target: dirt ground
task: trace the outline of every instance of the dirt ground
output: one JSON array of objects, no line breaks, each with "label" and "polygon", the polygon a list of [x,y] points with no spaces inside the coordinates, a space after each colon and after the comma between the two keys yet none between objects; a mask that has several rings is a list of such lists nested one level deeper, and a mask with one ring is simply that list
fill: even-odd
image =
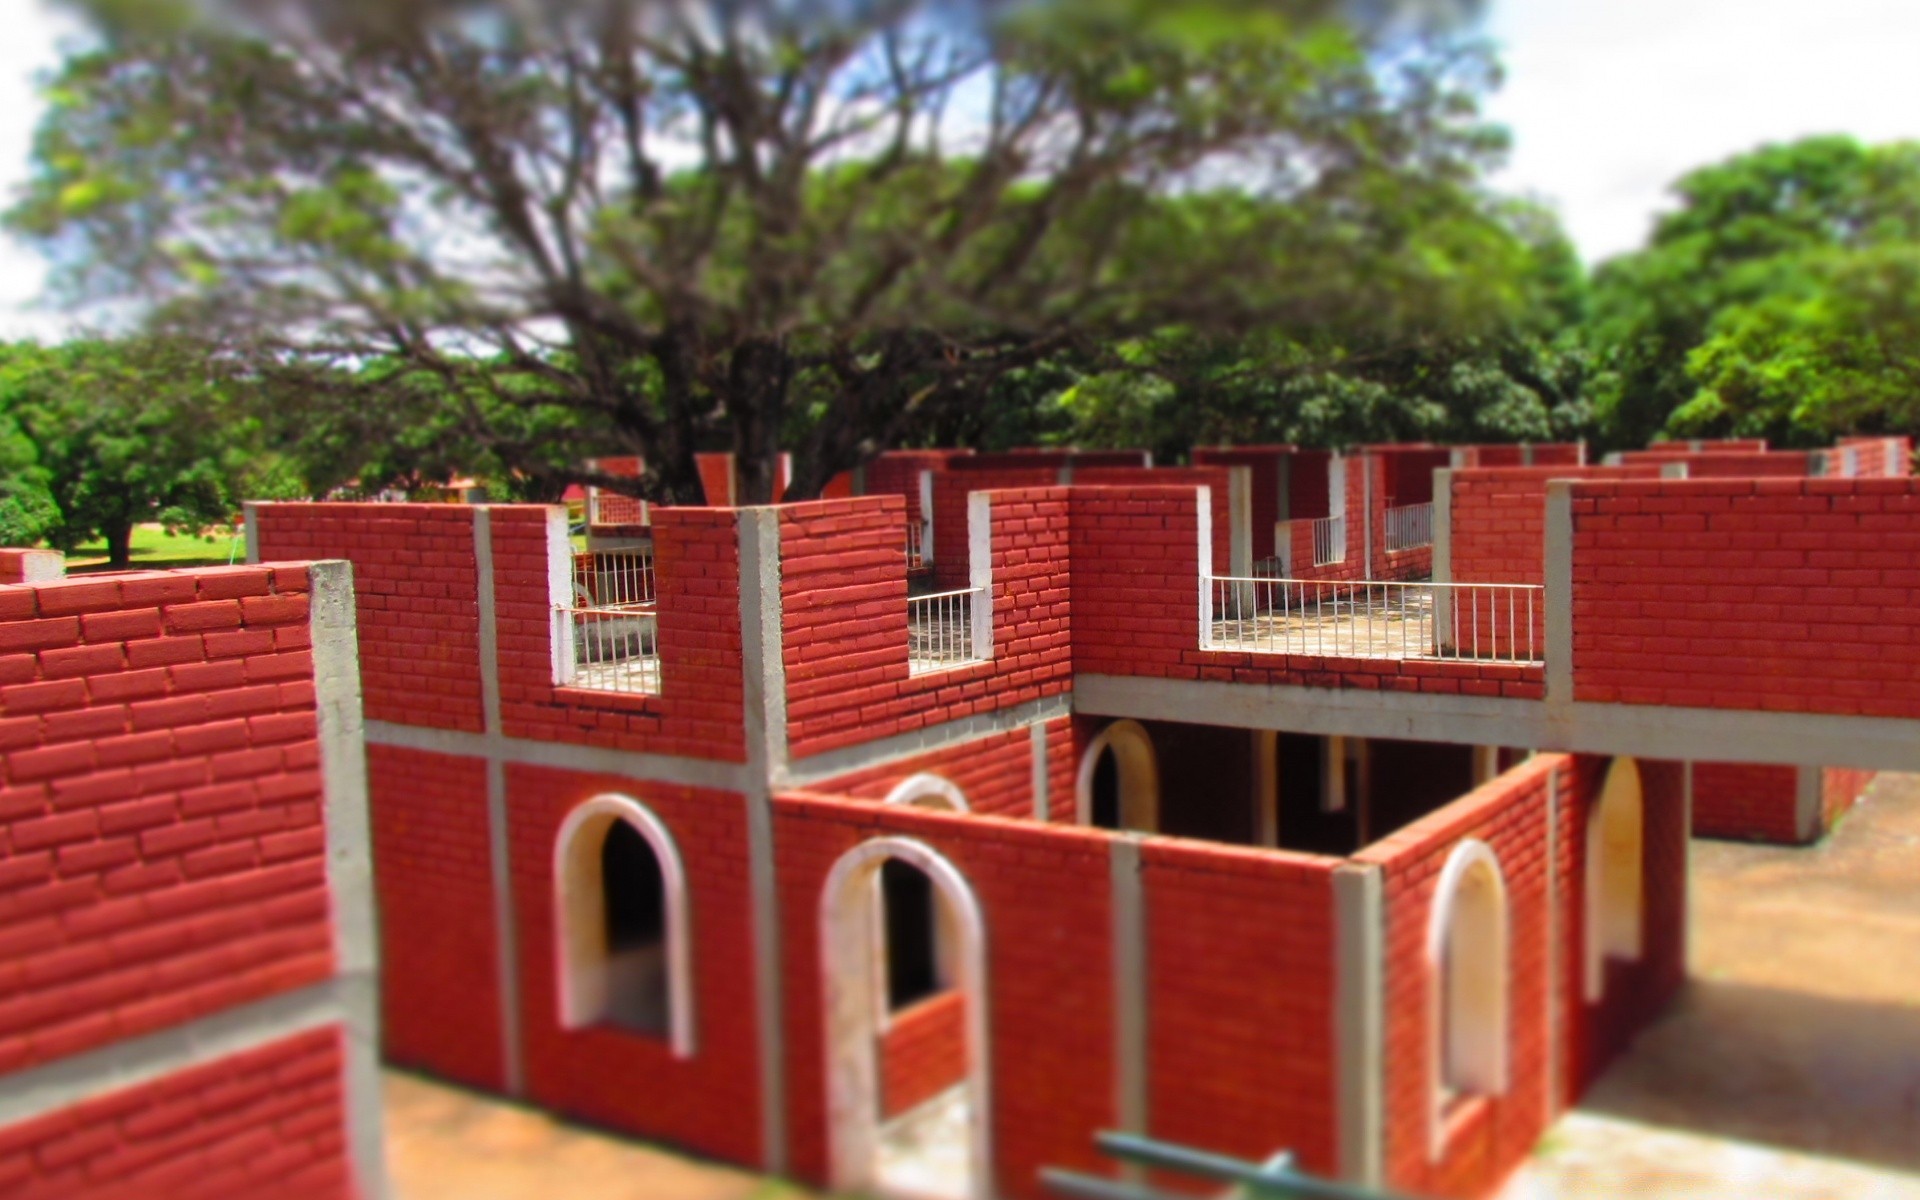
[{"label": "dirt ground", "polygon": [[1535,1170],[1544,1194],[1571,1200],[1606,1197],[1787,1200],[1920,1199],[1920,776],[1886,775],[1822,845],[1793,849],[1701,841],[1694,842],[1692,980],[1677,1007],[1647,1033],[1544,1142]]},{"label": "dirt ground", "polygon": [[[1920,1200],[1920,776],[1883,776],[1835,834],[1815,848],[1789,849],[1699,841],[1694,844],[1693,980],[1681,1000],[1547,1137],[1516,1195],[1564,1200]],[[546,1200],[560,1184],[568,1200],[802,1200],[810,1194],[788,1185],[563,1124],[548,1116],[395,1072],[386,1081],[389,1154],[397,1200]]]}]

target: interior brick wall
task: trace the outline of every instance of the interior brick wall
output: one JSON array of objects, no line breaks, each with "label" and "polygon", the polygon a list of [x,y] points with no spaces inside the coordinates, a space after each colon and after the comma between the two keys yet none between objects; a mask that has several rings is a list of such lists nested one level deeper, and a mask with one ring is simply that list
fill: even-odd
[{"label": "interior brick wall", "polygon": [[1799,840],[1797,829],[1797,767],[1761,764],[1699,762],[1694,766],[1694,833],[1699,836],[1793,844]]},{"label": "interior brick wall", "polygon": [[1004,467],[989,471],[978,468],[977,458],[958,463],[948,471],[933,476],[934,539],[933,579],[941,591],[969,586],[969,544],[968,495],[977,491],[1045,489],[1058,485],[1059,467]]},{"label": "interior brick wall", "polygon": [[1822,831],[1831,830],[1841,817],[1859,801],[1877,776],[1877,771],[1851,768],[1825,768],[1822,773]]},{"label": "interior brick wall", "polygon": [[1141,847],[1143,902],[1147,928],[1149,1127],[1152,1136],[1258,1161],[1283,1148],[1294,1151],[1303,1170],[1323,1174],[1337,1172],[1332,881],[1335,859],[1169,839],[1148,839]]},{"label": "interior brick wall", "polygon": [[1034,811],[1031,734],[1027,728],[1019,728],[813,783],[814,790],[829,794],[869,800],[882,800],[894,787],[911,776],[924,772],[940,776],[957,786],[967,798],[971,811],[1001,816],[1030,817]]},{"label": "interior brick wall", "polygon": [[864,488],[861,495],[895,495],[902,498],[906,506],[906,523],[916,525],[923,521],[920,480],[924,471],[943,472],[951,460],[967,452],[947,450],[895,451],[884,453],[868,463],[864,469]]},{"label": "interior brick wall", "polygon": [[[1389,1186],[1438,1196],[1461,1197],[1487,1195],[1526,1157],[1544,1130],[1548,1087],[1549,1031],[1546,1018],[1550,933],[1546,852],[1549,774],[1568,775],[1565,755],[1541,755],[1353,856],[1356,861],[1377,864],[1384,872],[1385,1174]],[[1472,1099],[1457,1117],[1438,1161],[1431,1160],[1432,1096],[1437,1072],[1430,1021],[1434,977],[1427,958],[1427,939],[1437,879],[1454,847],[1471,837],[1491,846],[1505,879],[1509,924],[1509,1085],[1503,1094]]]},{"label": "interior brick wall", "polygon": [[[1217,574],[1232,575],[1233,516],[1230,473],[1227,467],[1171,468],[1132,467],[1075,468],[1071,481],[1077,486],[1130,488],[1147,486],[1160,487],[1174,486],[1205,487],[1209,489],[1213,570]],[[1254,558],[1264,556],[1256,551]]]},{"label": "interior brick wall", "polygon": [[345,1156],[341,1032],[331,1027],[306,1033],[79,1104],[57,1113],[0,1130],[0,1192],[14,1200],[164,1200],[347,1200],[355,1194]]},{"label": "interior brick wall", "polygon": [[[522,1031],[528,1099],[544,1107],[622,1132],[740,1164],[761,1164],[753,944],[744,799],[739,794],[522,765],[507,766],[512,875],[520,962]],[[684,866],[689,891],[696,1053],[677,1060],[665,1038],[603,1026],[564,1030],[558,1021],[553,862],[558,831],[569,811],[602,792],[629,795],[648,807],[670,831]]]},{"label": "interior brick wall", "polygon": [[660,694],[634,695],[555,686],[552,641],[556,634],[548,580],[548,509],[540,506],[496,506],[490,511],[502,724],[508,735],[545,741],[608,746],[734,762],[745,761],[738,514],[733,510],[680,508],[657,510],[653,527]]},{"label": "interior brick wall", "polygon": [[476,1087],[499,1090],[506,1084],[500,1016],[499,960],[486,797],[486,767],[484,761],[373,744],[367,748],[374,875],[382,952],[382,1051],[388,1061],[425,1070]]},{"label": "interior brick wall", "polygon": [[1190,454],[1194,465],[1202,467],[1246,467],[1249,471],[1251,494],[1250,502],[1253,556],[1256,561],[1278,552],[1274,542],[1275,524],[1281,520],[1281,463],[1293,455],[1295,447],[1285,445],[1236,447],[1195,447]]},{"label": "interior brick wall", "polygon": [[1913,555],[1920,546],[1920,481],[1896,479],[1691,480],[1576,484],[1573,493],[1573,658],[1575,699],[1585,701],[1908,717],[1920,716],[1920,671],[1906,648],[1920,636],[1920,613],[1910,602],[1920,577]]},{"label": "interior brick wall", "polygon": [[479,630],[472,508],[463,505],[405,504],[290,503],[256,505],[254,544],[262,561],[345,559],[353,561],[365,714],[368,719],[470,731],[480,731],[483,721],[479,677]]},{"label": "interior brick wall", "polygon": [[775,798],[779,877],[790,1123],[794,1169],[799,1178],[820,1184],[827,1176],[822,966],[819,957],[819,913],[826,876],[840,856],[872,837],[896,835],[918,838],[948,858],[971,885],[983,912],[986,938],[996,1194],[1024,1200],[1041,1198],[1038,1168],[1052,1164],[1111,1176],[1114,1165],[1093,1150],[1092,1132],[1114,1126],[1113,1039],[1109,838],[1107,832],[790,794]]},{"label": "interior brick wall", "polygon": [[903,518],[899,500],[890,497],[804,503],[780,509],[782,610],[789,750],[798,758],[981,712],[1013,707],[1067,690],[1070,681],[1066,494],[1057,488],[994,493],[991,506],[993,658],[985,662],[915,675],[909,674],[907,592],[897,535]]},{"label": "interior brick wall", "polygon": [[879,1039],[880,1102],[883,1118],[903,1114],[964,1080],[968,1066],[965,1038],[966,1001],[958,989],[952,989],[894,1015],[888,1028]]},{"label": "interior brick wall", "polygon": [[0,588],[0,750],[5,754],[0,809],[0,1071],[43,1063],[326,979],[333,973],[305,567],[281,566],[131,573]]}]

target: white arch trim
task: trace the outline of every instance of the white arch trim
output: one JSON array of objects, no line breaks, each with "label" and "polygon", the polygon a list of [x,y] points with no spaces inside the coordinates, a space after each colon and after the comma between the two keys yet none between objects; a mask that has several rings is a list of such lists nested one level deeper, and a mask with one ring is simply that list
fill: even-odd
[{"label": "white arch trim", "polygon": [[870,895],[881,866],[894,858],[924,871],[951,913],[961,941],[958,984],[964,997],[969,1131],[969,1189],[971,1200],[988,1200],[992,1195],[987,973],[984,916],[970,884],[948,860],[917,838],[885,837],[863,843],[844,854],[830,870],[821,895],[819,922],[828,1101],[830,1185],[834,1190],[855,1191],[871,1186],[878,1135],[878,1066],[874,1035],[879,1026],[873,975],[878,969],[869,938]]},{"label": "white arch trim", "polygon": [[1643,952],[1644,873],[1644,794],[1636,761],[1622,756],[1609,765],[1599,798],[1588,814],[1584,866],[1584,992],[1588,1003],[1598,1002],[1604,997],[1607,958],[1638,960]]},{"label": "white arch trim", "polygon": [[[1426,949],[1429,982],[1430,1046],[1432,1067],[1430,1155],[1437,1161],[1443,1151],[1446,1131],[1445,1108],[1457,1092],[1490,1095],[1502,1094],[1508,1086],[1510,1025],[1509,897],[1504,876],[1494,850],[1483,841],[1467,838],[1454,847],[1442,869],[1433,895]],[[1447,962],[1450,949],[1454,955],[1472,954],[1465,967],[1481,972],[1480,986],[1454,996],[1447,995]],[[1469,883],[1483,880],[1489,889],[1490,911],[1480,908],[1478,899],[1462,902],[1463,891]],[[1456,1075],[1448,1079],[1448,1058],[1452,1058]],[[1474,921],[1478,928],[1464,928],[1466,921]]]},{"label": "white arch trim", "polygon": [[569,812],[556,837],[552,869],[559,1024],[572,1030],[600,1021],[607,1005],[605,912],[600,851],[605,833],[614,821],[625,821],[649,844],[660,866],[664,893],[664,919],[668,976],[669,1040],[675,1058],[691,1058],[695,1052],[689,900],[684,867],[670,832],[652,811],[636,800],[619,794],[598,794]]},{"label": "white arch trim", "polygon": [[970,812],[970,805],[963,791],[948,779],[937,774],[923,772],[907,777],[889,791],[881,803],[888,805],[910,804],[933,808],[944,806],[958,812]]},{"label": "white arch trim", "polygon": [[1093,817],[1093,779],[1102,752],[1110,750],[1115,754],[1119,795],[1119,822],[1122,829],[1156,833],[1159,827],[1160,791],[1157,762],[1150,734],[1137,720],[1123,719],[1110,723],[1091,741],[1083,755],[1076,776],[1076,804],[1079,825],[1091,825]]}]

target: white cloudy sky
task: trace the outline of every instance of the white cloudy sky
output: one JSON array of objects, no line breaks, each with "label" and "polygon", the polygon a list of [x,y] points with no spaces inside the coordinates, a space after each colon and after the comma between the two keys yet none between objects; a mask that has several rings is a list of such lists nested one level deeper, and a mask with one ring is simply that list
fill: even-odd
[{"label": "white cloudy sky", "polygon": [[[1667,183],[1687,169],[1768,141],[1821,132],[1847,132],[1871,141],[1920,136],[1920,73],[1913,60],[1920,43],[1920,4],[1913,0],[1493,0],[1489,31],[1501,47],[1508,81],[1489,109],[1514,132],[1512,160],[1498,183],[1552,200],[1589,262],[1637,246],[1663,201]],[[38,0],[0,0],[7,35],[0,38],[0,193],[10,193],[23,176],[38,106],[31,79],[54,63],[64,30]],[[34,253],[0,240],[0,336],[57,336],[65,324],[59,316],[29,307],[42,288],[44,272]]]}]

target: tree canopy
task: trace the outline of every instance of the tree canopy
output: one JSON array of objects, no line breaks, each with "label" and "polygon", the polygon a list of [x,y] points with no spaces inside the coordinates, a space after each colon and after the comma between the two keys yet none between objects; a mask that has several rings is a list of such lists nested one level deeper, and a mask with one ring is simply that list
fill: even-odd
[{"label": "tree canopy", "polygon": [[1296,347],[1407,346],[1494,331],[1512,300],[1503,227],[1476,184],[1503,139],[1476,116],[1492,63],[1451,35],[1466,4],[1077,0],[1025,4],[690,2],[351,4],[306,0],[206,6],[73,0],[99,34],[52,82],[31,185],[9,220],[53,251],[73,296],[139,297],[156,317],[242,354],[264,384],[319,392],[349,371],[369,426],[339,425],[337,437],[365,442],[430,395],[442,429],[520,478],[544,478],[542,439],[561,428],[649,462],[642,489],[665,500],[696,495],[695,449],[734,449],[749,500],[769,499],[776,453],[797,449],[796,497],[876,451],[961,424],[1001,383],[1067,359],[1106,371],[1133,365],[1116,347],[1243,340]]}]

